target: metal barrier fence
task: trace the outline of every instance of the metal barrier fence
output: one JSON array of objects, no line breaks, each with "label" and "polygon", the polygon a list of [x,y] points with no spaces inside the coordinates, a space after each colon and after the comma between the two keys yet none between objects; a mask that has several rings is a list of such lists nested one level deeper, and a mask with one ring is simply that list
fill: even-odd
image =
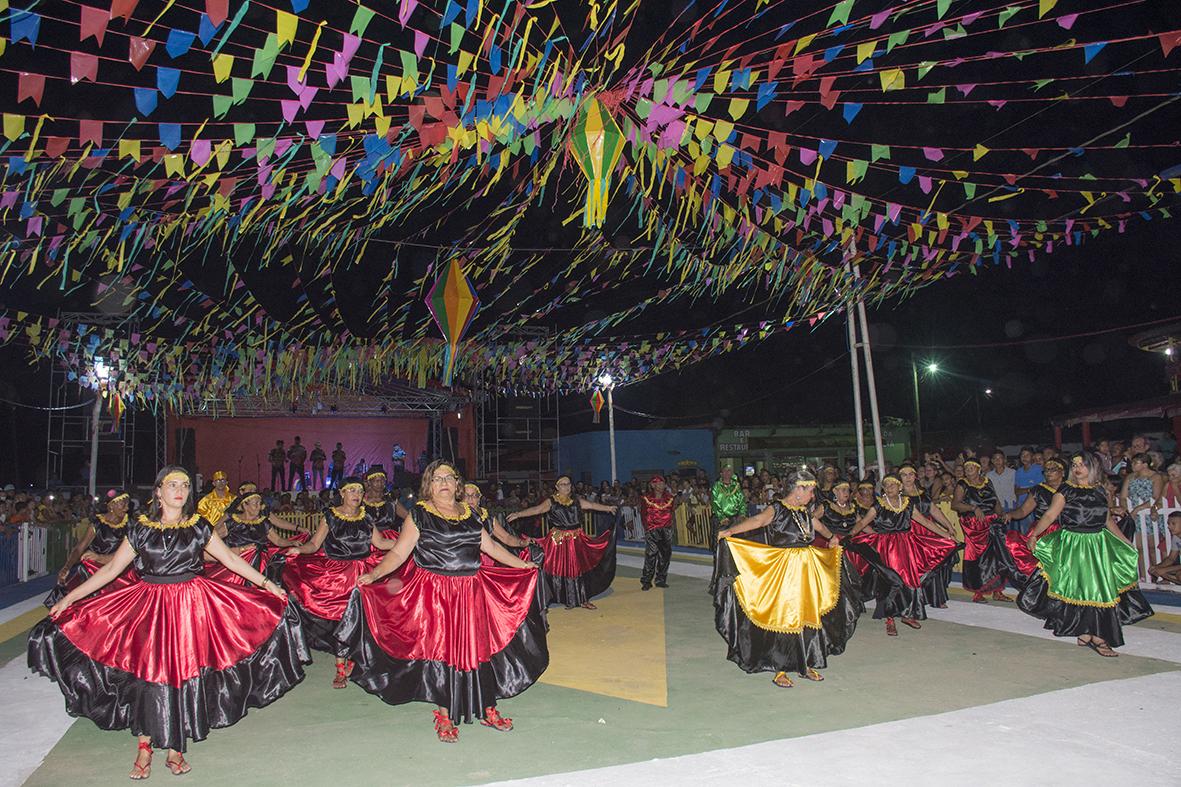
[{"label": "metal barrier fence", "polygon": [[0,536],[0,587],[29,580],[57,571],[65,562],[67,555],[77,539],[77,523],[67,521],[47,523],[24,523]]},{"label": "metal barrier fence", "polygon": [[707,504],[691,503],[681,503],[674,509],[675,543],[679,546],[712,550],[715,542],[713,532],[711,507]]}]

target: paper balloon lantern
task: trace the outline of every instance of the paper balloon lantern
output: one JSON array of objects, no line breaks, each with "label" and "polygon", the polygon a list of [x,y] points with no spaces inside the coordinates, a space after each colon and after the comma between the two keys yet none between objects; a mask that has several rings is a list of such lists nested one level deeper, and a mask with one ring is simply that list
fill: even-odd
[{"label": "paper balloon lantern", "polygon": [[600,414],[605,400],[600,390],[596,387],[590,399],[593,410],[593,423],[600,423]]},{"label": "paper balloon lantern", "polygon": [[447,344],[444,364],[443,385],[451,385],[459,343],[467,331],[479,307],[479,300],[475,289],[465,274],[459,260],[455,259],[446,265],[428,294],[426,303]]},{"label": "paper balloon lantern", "polygon": [[589,183],[584,212],[584,227],[601,227],[605,219],[611,184],[612,174],[622,154],[625,138],[620,128],[600,101],[592,97],[584,105],[577,117],[569,143],[569,149]]}]

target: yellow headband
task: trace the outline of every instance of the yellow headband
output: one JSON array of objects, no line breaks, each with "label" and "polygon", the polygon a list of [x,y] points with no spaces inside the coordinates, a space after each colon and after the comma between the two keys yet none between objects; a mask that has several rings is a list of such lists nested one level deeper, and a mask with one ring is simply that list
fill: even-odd
[{"label": "yellow headband", "polygon": [[225,472],[220,470],[213,472],[212,479],[214,481],[223,480],[227,480],[227,476]]},{"label": "yellow headband", "polygon": [[108,501],[108,505],[112,504],[120,500],[129,498],[129,493],[124,492],[112,498]]},{"label": "yellow headband", "polygon": [[900,484],[901,482],[899,477],[893,474],[888,474],[883,478],[882,483],[884,484],[887,482],[892,481]]},{"label": "yellow headband", "polygon": [[172,471],[165,476],[160,482],[162,486],[173,480],[182,479],[187,482],[191,482],[187,472],[181,471]]},{"label": "yellow headband", "polygon": [[363,484],[355,482],[351,482],[340,487],[340,491],[342,492],[348,489],[355,488],[359,490],[363,490]]},{"label": "yellow headband", "polygon": [[477,484],[471,483],[465,483],[464,487],[465,493],[471,490],[481,494],[481,491]]},{"label": "yellow headband", "polygon": [[255,491],[245,494],[242,498],[241,504],[244,504],[252,498],[257,497],[261,502],[262,497],[261,494]]},{"label": "yellow headband", "polygon": [[809,481],[797,481],[796,486],[808,488],[817,486],[817,483],[814,479]]},{"label": "yellow headband", "polygon": [[850,481],[845,480],[840,480],[833,484],[832,490],[838,488],[842,486],[851,487]]},{"label": "yellow headband", "polygon": [[975,459],[968,459],[964,461],[964,466],[973,465],[980,467],[982,466],[981,462]]},{"label": "yellow headband", "polygon": [[365,479],[367,480],[371,478],[379,477],[383,479],[387,478],[386,473],[378,471],[380,472],[371,472],[366,474]]}]

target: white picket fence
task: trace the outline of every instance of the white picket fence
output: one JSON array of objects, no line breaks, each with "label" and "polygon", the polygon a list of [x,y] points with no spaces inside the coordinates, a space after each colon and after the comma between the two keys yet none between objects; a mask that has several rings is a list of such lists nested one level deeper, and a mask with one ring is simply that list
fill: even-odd
[{"label": "white picket fence", "polygon": [[[1141,587],[1176,592],[1181,591],[1181,586],[1156,583],[1147,573],[1147,567],[1159,563],[1169,553],[1172,537],[1165,528],[1162,533],[1152,522],[1148,511],[1141,511],[1135,515],[1137,526],[1137,534],[1136,545],[1140,552],[1141,570]],[[1175,506],[1166,506],[1162,499],[1158,516],[1166,522],[1168,515],[1181,509]]]}]

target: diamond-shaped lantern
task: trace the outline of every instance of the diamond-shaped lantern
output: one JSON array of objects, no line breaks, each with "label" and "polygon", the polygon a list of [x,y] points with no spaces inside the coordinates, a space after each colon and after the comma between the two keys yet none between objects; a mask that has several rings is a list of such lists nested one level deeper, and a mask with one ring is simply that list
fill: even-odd
[{"label": "diamond-shaped lantern", "polygon": [[454,259],[446,265],[428,294],[426,303],[447,344],[442,382],[449,387],[452,383],[458,347],[478,310],[479,301],[475,288],[465,274],[459,259]]},{"label": "diamond-shaped lantern", "polygon": [[605,220],[613,172],[622,154],[625,138],[620,128],[600,101],[592,97],[585,103],[576,120],[569,144],[569,149],[589,183],[584,212],[584,227],[600,227]]},{"label": "diamond-shaped lantern", "polygon": [[600,390],[597,387],[590,398],[590,401],[594,412],[593,419],[593,423],[600,423],[601,410],[605,402],[605,400]]}]

